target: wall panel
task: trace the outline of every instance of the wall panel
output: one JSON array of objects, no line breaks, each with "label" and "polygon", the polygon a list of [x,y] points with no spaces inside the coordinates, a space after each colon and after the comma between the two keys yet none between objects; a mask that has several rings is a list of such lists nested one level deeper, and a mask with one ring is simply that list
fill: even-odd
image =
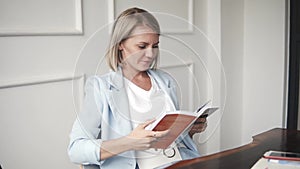
[{"label": "wall panel", "polygon": [[[74,94],[78,96],[82,91],[83,78],[73,80],[61,80],[39,84],[25,84],[9,88],[2,88],[0,91],[0,100],[1,104],[0,111],[0,134],[4,137],[1,137],[0,152],[0,156],[2,168],[6,169],[25,168],[37,169],[44,168],[56,168],[75,169],[79,167],[70,162],[67,153],[67,149],[69,141],[69,137],[68,136],[76,116],[75,109],[79,108],[74,106],[79,104],[80,100],[77,99],[80,97],[74,97]],[[71,91],[73,82],[76,88],[76,92]]]},{"label": "wall panel", "polygon": [[[159,0],[154,0],[150,1],[144,0],[135,0],[129,1],[117,0],[109,1],[110,12],[109,17],[110,22],[112,22],[116,16],[117,16],[124,10],[131,7],[140,7],[152,12],[157,18],[160,23],[161,27],[163,33],[193,33],[194,15],[194,9],[193,11],[194,5],[193,0],[182,1],[180,0],[164,0],[163,3]],[[161,3],[163,5],[157,5]],[[167,4],[173,4],[171,5],[165,5]]]},{"label": "wall panel", "polygon": [[83,33],[82,24],[82,7],[81,0],[25,0],[27,1],[19,0],[0,0],[0,36],[32,35],[66,35],[81,34]]}]

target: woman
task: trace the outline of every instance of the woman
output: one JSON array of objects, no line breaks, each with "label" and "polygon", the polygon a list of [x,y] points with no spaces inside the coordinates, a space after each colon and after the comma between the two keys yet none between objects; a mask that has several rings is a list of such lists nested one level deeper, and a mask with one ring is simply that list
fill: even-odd
[{"label": "woman", "polygon": [[[136,8],[130,8],[121,13],[114,24],[108,51],[106,55],[108,64],[113,71],[105,75],[99,76],[95,76],[88,78],[85,88],[86,92],[85,99],[82,110],[74,124],[70,137],[70,143],[68,151],[71,161],[88,166],[92,165],[98,168],[108,168],[113,169],[117,168],[130,169],[143,168],[149,164],[154,164],[161,165],[162,161],[158,159],[169,158],[165,152],[160,151],[152,156],[148,155],[155,151],[153,148],[154,143],[168,134],[168,131],[156,131],[144,130],[159,114],[165,111],[173,111],[179,109],[178,101],[176,95],[176,82],[170,75],[160,70],[156,69],[159,51],[159,42],[160,28],[158,23],[154,16],[142,9]],[[206,119],[202,118],[197,120],[204,123],[193,126],[188,134],[183,135],[174,143],[173,152],[176,157],[173,161],[180,159],[188,159],[200,156],[191,138],[193,134],[204,130],[206,126]]]}]

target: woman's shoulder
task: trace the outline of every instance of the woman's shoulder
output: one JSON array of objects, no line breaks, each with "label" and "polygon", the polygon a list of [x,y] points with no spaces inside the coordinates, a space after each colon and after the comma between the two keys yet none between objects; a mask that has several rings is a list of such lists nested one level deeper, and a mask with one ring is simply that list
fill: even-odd
[{"label": "woman's shoulder", "polygon": [[112,74],[112,72],[110,72],[105,74],[99,75],[91,75],[87,76],[86,81],[86,85],[91,84],[100,86],[104,87],[102,86],[107,86],[108,84],[108,82]]}]

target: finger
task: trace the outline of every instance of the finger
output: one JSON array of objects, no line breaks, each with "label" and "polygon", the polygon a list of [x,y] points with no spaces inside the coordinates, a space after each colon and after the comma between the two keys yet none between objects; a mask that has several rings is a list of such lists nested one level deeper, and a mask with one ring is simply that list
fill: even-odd
[{"label": "finger", "polygon": [[153,120],[149,120],[137,126],[137,128],[139,128],[143,129],[147,127],[149,125],[155,121],[155,119],[151,119]]},{"label": "finger", "polygon": [[197,124],[195,124],[194,123],[193,128],[202,128],[208,125],[206,124],[208,123],[201,123]]},{"label": "finger", "polygon": [[144,134],[146,134],[143,136],[148,137],[154,138],[157,137],[159,134],[159,132],[155,131],[148,130],[144,130]]},{"label": "finger", "polygon": [[207,128],[208,124],[206,123],[205,122],[204,129],[205,130]]},{"label": "finger", "polygon": [[193,126],[191,130],[192,131],[200,132],[204,131],[207,127],[207,123],[201,123],[203,124],[198,124]]},{"label": "finger", "polygon": [[198,118],[195,122],[194,124],[199,124],[207,122],[207,119],[205,118]]},{"label": "finger", "polygon": [[204,131],[206,129],[200,128],[202,129],[193,129],[189,132],[196,133],[200,133]]},{"label": "finger", "polygon": [[202,118],[198,120],[200,120],[200,121],[205,123],[206,121],[207,123],[207,118]]},{"label": "finger", "polygon": [[161,134],[157,131],[146,131],[146,137],[148,137],[155,138],[159,136]]},{"label": "finger", "polygon": [[201,129],[201,132],[205,131],[207,127],[207,123],[204,123],[204,124]]},{"label": "finger", "polygon": [[154,131],[152,136],[156,138],[158,138],[166,136],[169,132],[171,130],[166,130],[162,131]]}]

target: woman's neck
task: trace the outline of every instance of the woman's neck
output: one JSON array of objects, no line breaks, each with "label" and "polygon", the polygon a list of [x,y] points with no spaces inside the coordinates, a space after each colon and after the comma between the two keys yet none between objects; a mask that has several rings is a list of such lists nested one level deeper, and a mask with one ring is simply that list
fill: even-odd
[{"label": "woman's neck", "polygon": [[150,90],[152,86],[150,77],[149,76],[147,72],[145,71],[140,71],[136,72],[132,71],[131,72],[127,70],[123,70],[123,74],[125,77],[126,78],[136,85],[143,89],[148,91],[149,90]]}]

